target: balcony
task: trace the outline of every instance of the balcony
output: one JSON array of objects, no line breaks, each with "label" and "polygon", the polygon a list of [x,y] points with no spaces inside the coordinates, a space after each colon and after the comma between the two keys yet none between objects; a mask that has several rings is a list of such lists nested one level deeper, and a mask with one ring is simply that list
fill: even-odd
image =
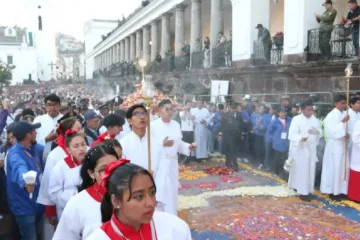
[{"label": "balcony", "polygon": [[265,54],[264,47],[261,41],[254,41],[253,46],[253,50],[254,50],[252,58],[253,62],[254,65],[273,64],[279,64],[283,63],[283,48],[282,44],[276,44],[273,42],[270,54],[270,62],[266,59]]},{"label": "balcony", "polygon": [[192,53],[191,58],[191,68],[194,69],[200,69],[204,68],[204,51],[199,51]]},{"label": "balcony", "polygon": [[354,57],[354,47],[352,41],[352,27],[346,28],[341,24],[335,25],[331,28],[323,29],[313,29],[308,31],[308,43],[306,51],[307,51],[307,61],[329,60],[333,60],[346,59]]},{"label": "balcony", "polygon": [[214,68],[221,67],[231,67],[232,59],[232,43],[230,40],[223,45],[212,49],[212,67],[216,67]]},{"label": "balcony", "polygon": [[185,56],[181,56],[175,57],[174,61],[175,65],[175,69],[178,71],[183,71],[189,69],[190,65],[190,56],[188,55],[183,55]]}]

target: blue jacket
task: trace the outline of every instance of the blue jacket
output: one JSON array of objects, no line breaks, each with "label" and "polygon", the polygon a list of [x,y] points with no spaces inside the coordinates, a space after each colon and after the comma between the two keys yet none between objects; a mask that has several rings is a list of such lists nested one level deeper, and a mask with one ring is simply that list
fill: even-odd
[{"label": "blue jacket", "polygon": [[[253,133],[256,135],[260,136],[264,136],[266,131],[266,129],[263,123],[264,117],[265,119],[266,114],[260,114],[254,113],[251,115],[251,119],[253,128]],[[260,127],[263,126],[263,128]]]},{"label": "blue jacket", "polygon": [[274,120],[276,120],[274,119],[276,118],[272,119],[273,115],[269,113],[267,114],[266,114],[263,120],[263,124],[266,132],[265,135],[265,142],[270,143],[272,142],[272,136],[268,134],[267,130],[270,125],[271,121]]},{"label": "blue jacket", "polygon": [[[44,147],[42,145],[36,144],[29,148],[25,148],[22,144],[17,143],[8,153],[7,158],[7,192],[9,205],[13,214],[16,216],[26,216],[24,215],[33,216],[43,214],[43,206],[36,203],[39,192],[40,185],[41,165],[41,159],[43,152]],[[23,174],[31,170],[35,171],[37,172],[37,176],[35,189],[33,193],[33,197],[31,199],[29,193],[25,189],[25,183],[23,178]],[[27,151],[32,157],[31,157],[25,152]]]},{"label": "blue jacket", "polygon": [[[271,136],[272,138],[272,146],[275,151],[282,152],[287,152],[289,148],[289,144],[288,135],[289,129],[291,122],[291,118],[287,117],[286,120],[286,125],[284,129],[282,122],[281,124],[281,122],[277,116],[270,124],[267,130],[267,135]],[[286,139],[281,139],[282,132],[286,132]]]}]

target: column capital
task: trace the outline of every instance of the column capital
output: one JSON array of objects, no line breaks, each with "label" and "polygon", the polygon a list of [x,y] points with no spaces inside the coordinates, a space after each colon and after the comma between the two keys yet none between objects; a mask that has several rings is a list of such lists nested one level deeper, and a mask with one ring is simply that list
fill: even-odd
[{"label": "column capital", "polygon": [[170,13],[165,13],[161,16],[162,18],[163,19],[168,19],[173,15]]},{"label": "column capital", "polygon": [[183,4],[179,4],[177,5],[176,6],[176,11],[184,11],[187,6],[188,5]]}]

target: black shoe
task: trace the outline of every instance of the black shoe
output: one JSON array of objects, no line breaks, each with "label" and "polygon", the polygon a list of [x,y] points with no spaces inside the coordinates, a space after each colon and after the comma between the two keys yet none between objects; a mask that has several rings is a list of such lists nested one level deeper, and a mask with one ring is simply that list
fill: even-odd
[{"label": "black shoe", "polygon": [[332,201],[337,201],[337,202],[342,200],[342,196],[340,195],[336,195],[330,194],[329,197]]},{"label": "black shoe", "polygon": [[299,198],[303,201],[310,202],[312,199],[313,198],[309,195],[300,195]]}]

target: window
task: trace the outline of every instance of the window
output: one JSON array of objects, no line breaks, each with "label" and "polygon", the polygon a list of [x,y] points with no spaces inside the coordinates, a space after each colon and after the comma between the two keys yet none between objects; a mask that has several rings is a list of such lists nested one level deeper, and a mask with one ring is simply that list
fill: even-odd
[{"label": "window", "polygon": [[13,62],[13,56],[9,55],[7,57],[7,64],[11,64],[12,66]]}]

